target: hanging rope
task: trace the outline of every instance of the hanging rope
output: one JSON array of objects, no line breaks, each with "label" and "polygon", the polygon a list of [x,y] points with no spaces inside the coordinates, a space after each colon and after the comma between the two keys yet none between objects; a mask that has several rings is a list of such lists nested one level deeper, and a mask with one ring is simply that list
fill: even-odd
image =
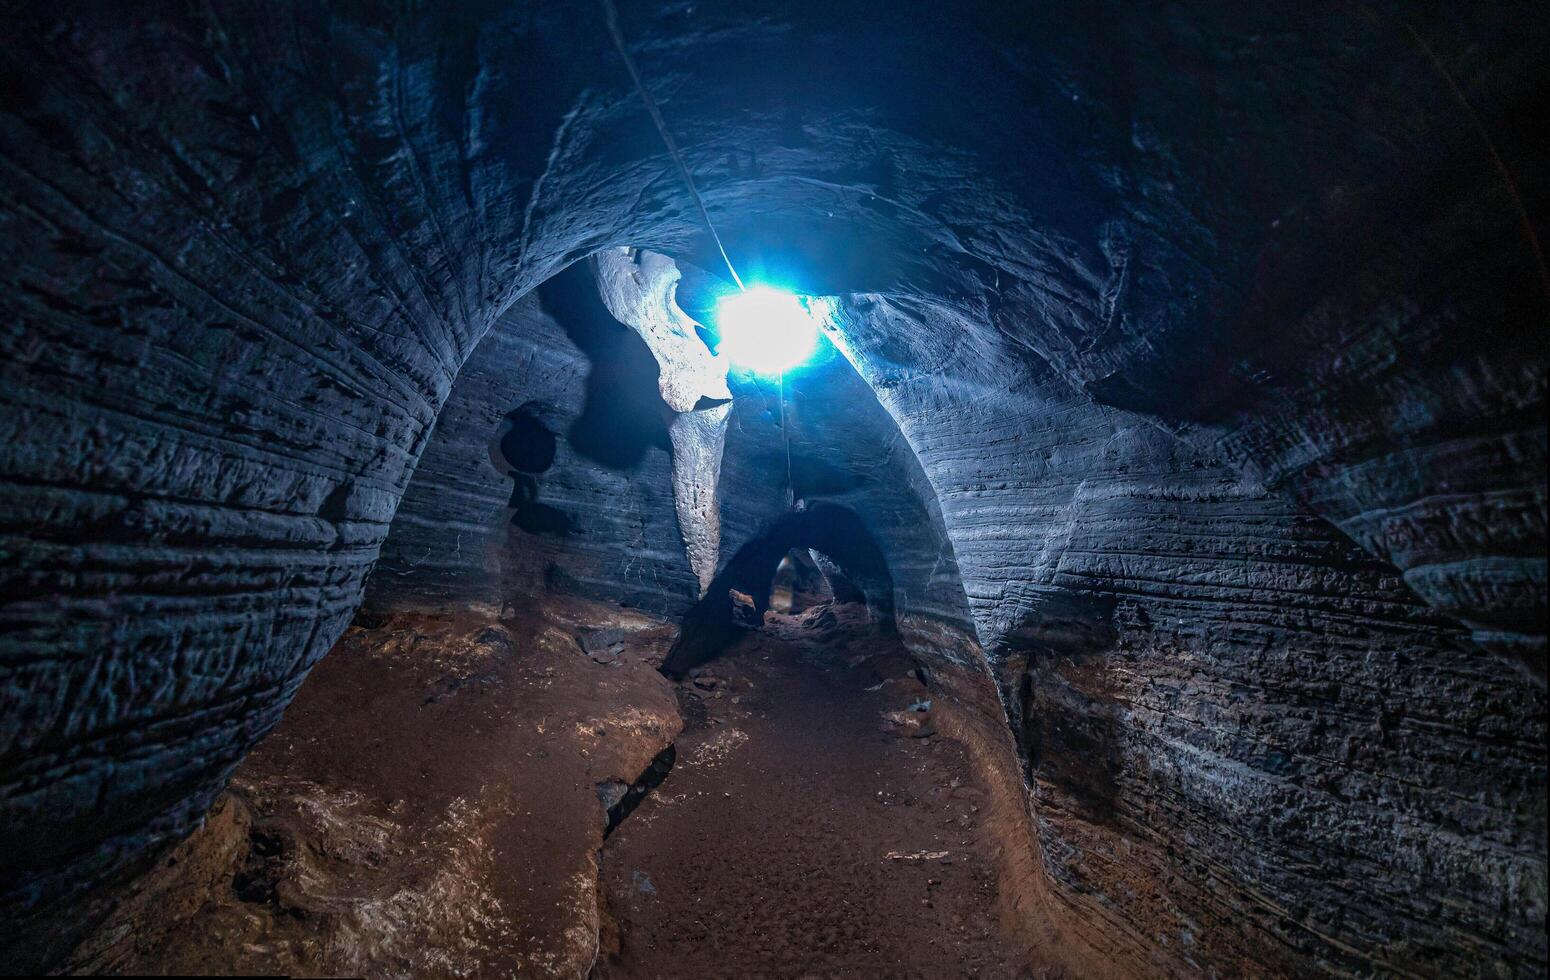
[{"label": "hanging rope", "polygon": [[641,98],[705,223],[733,280],[741,292],[746,289],[732,263],[692,177],[656,103],[645,84],[632,56],[628,52],[619,26],[617,10],[612,0],[600,0],[605,14],[605,21],[614,45],[626,66],[636,89]]},{"label": "hanging rope", "polygon": [[[611,39],[630,75],[631,79],[698,210],[734,282],[740,291],[746,291],[746,287],[738,274],[720,237],[676,143],[669,131],[658,106],[645,84],[634,60],[628,51],[619,26],[617,10],[613,0],[600,0]],[[794,507],[794,487],[790,441],[786,417],[784,371],[778,378],[779,391],[780,425],[786,456],[787,507]]]},{"label": "hanging rope", "polygon": [[787,427],[784,370],[778,375],[779,391],[780,426],[784,444],[786,460],[787,494],[787,508],[794,508],[794,482],[792,476],[792,462],[790,440]]}]

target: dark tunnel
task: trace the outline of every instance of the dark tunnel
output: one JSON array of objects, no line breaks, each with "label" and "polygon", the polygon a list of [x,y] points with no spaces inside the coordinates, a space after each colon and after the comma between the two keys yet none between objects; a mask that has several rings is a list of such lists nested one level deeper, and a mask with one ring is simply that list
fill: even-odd
[{"label": "dark tunnel", "polygon": [[781,563],[793,549],[810,549],[821,553],[834,563],[844,582],[859,592],[874,623],[885,633],[896,632],[893,578],[883,551],[858,515],[845,506],[821,503],[782,516],[732,555],[700,601],[687,614],[680,636],[661,668],[670,675],[681,674],[710,660],[727,648],[746,625],[741,622],[735,592],[751,600],[752,623],[758,624],[769,609],[772,586]]}]

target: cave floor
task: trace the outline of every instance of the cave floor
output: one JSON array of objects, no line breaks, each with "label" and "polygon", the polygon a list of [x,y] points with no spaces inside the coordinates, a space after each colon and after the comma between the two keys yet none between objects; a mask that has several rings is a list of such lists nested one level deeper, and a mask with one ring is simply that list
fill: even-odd
[{"label": "cave floor", "polygon": [[[77,972],[344,975],[408,977],[1017,977],[1017,946],[997,932],[996,826],[965,744],[939,732],[944,687],[927,687],[900,642],[868,628],[861,607],[824,607],[799,617],[772,615],[724,656],[674,685],[657,670],[677,630],[671,623],[596,603],[557,599],[521,613],[465,609],[452,616],[402,615],[354,626],[313,672],[283,722],[243,763],[202,829],[173,849],[72,959]],[[605,837],[610,803],[671,747],[674,767]]]},{"label": "cave floor", "polygon": [[997,931],[993,832],[983,814],[985,799],[963,746],[935,733],[929,710],[909,710],[931,699],[896,643],[874,634],[810,628],[802,618],[768,615],[767,625],[679,686],[686,729],[677,742],[677,762],[670,775],[609,838],[603,852],[602,893],[620,932],[618,953],[598,965],[600,978],[1014,977],[1017,957]]}]

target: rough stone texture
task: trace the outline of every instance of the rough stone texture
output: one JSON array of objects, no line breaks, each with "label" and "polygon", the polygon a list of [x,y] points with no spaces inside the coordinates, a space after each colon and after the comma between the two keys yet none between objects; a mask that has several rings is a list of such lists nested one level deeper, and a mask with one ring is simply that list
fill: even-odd
[{"label": "rough stone texture", "polygon": [[[929,484],[891,417],[846,360],[827,347],[785,381],[783,415],[776,381],[736,375],[731,405],[674,414],[657,395],[657,362],[639,337],[610,317],[585,262],[564,270],[507,312],[464,366],[407,491],[368,589],[367,608],[377,613],[469,602],[498,602],[550,588],[674,615],[684,614],[703,591],[694,585],[693,556],[711,557],[710,542],[696,538],[672,503],[691,500],[694,512],[715,502],[715,527],[725,543],[724,558],[763,535],[786,512],[787,438],[795,498],[807,504],[838,503],[858,514],[887,557],[894,606],[901,612],[970,628],[956,563]],[[540,421],[534,437],[547,451],[537,453],[509,437],[512,416]],[[680,447],[673,429],[698,418],[712,430]],[[718,481],[684,489],[677,474],[705,470],[714,462]],[[716,431],[726,426],[725,451],[715,460]],[[779,556],[760,572],[772,575]]]},{"label": "rough stone texture", "polygon": [[[1544,221],[1550,152],[1539,129],[1550,28],[1533,6],[1074,4],[843,5],[631,4],[623,24],[739,264],[810,292],[839,295],[843,340],[930,479],[979,629],[1017,703],[1019,660],[1033,658],[1031,705],[1070,704],[1068,731],[1112,724],[1113,823],[1051,795],[1087,749],[1039,750],[1046,863],[1135,946],[1158,949],[1189,921],[1198,961],[1221,973],[1284,961],[1300,972],[1393,962],[1394,969],[1543,970],[1543,947],[1514,918],[1544,906],[1544,811],[1543,700],[1479,651],[1503,651],[1542,679],[1545,661]],[[461,365],[511,302],[567,264],[604,246],[641,245],[710,267],[709,248],[589,4],[395,6],[219,3],[131,12],[70,3],[8,7],[0,66],[0,350],[0,549],[0,830],[8,937],[31,939],[64,901],[183,835],[346,625]],[[697,584],[673,532],[622,534],[571,589],[693,596]],[[729,453],[749,406],[733,404],[723,476],[724,555],[770,519],[771,469]],[[672,524],[665,424],[611,480],[662,497],[645,512]],[[1317,739],[1352,745],[1374,774],[1359,797]],[[1168,632],[1141,641],[1128,604],[1174,610]],[[1209,753],[1185,736],[1188,711],[1222,715]],[[643,567],[676,567],[683,590],[631,561],[647,540],[672,543]],[[1283,766],[1254,745],[1276,739],[1298,779],[1252,775]],[[1243,773],[1258,809],[1239,808],[1220,772]],[[1075,641],[1093,657],[1086,674],[1049,653]],[[1221,894],[1255,897],[1246,917],[1211,912]],[[1148,841],[1185,873],[1149,874]],[[1225,890],[1199,886],[1226,849]],[[1331,877],[1348,855],[1359,869],[1343,893]],[[448,513],[483,527],[471,493]],[[1404,848],[1369,828],[1401,819]],[[1381,564],[1348,556],[1332,526]],[[509,421],[531,435],[547,408]]]},{"label": "rough stone texture", "polygon": [[682,275],[673,259],[654,251],[626,248],[600,250],[592,258],[602,301],[614,318],[638,332],[656,358],[659,368],[659,386],[664,403],[676,413],[693,412],[703,399],[729,400],[726,359],[712,352],[696,332],[700,326],[679,307],[675,297]]},{"label": "rough stone texture", "polygon": [[[600,300],[591,270],[581,261],[511,307],[464,366],[401,505],[368,590],[368,610],[441,609],[465,602],[516,602],[550,587],[677,616],[699,595],[675,515],[668,410],[658,395],[655,360],[639,336],[613,319]],[[537,420],[533,439],[513,441],[502,437],[511,415]]]},{"label": "rough stone texture", "polygon": [[1102,893],[1193,961],[1236,960],[1248,971],[1295,972],[1311,962],[1332,970],[1519,976],[1543,971],[1545,809],[1543,696],[1418,607],[1391,571],[1352,549],[1325,525],[1273,498],[1247,495],[1207,474],[1115,481],[1110,497],[1084,502],[1054,574],[1055,584],[1086,600],[1077,621],[1088,635],[1070,638],[1070,612],[1049,614],[1050,634],[1031,624],[1020,639],[1029,653],[1023,723],[1052,872],[1079,894]]},{"label": "rough stone texture", "polygon": [[[1132,413],[1095,407],[1051,370],[999,398],[991,386],[953,392],[922,377],[900,378],[867,351],[887,335],[892,306],[870,298],[841,311],[851,351],[911,440],[938,491],[983,642],[989,644],[1034,782],[1046,865],[1081,919],[1096,919],[1137,956],[1177,956],[1194,965],[1231,964],[1246,972],[1296,972],[1313,963],[1330,970],[1515,975],[1543,970],[1545,772],[1543,692],[1469,646],[1464,634],[1419,602],[1393,570],[1360,551],[1323,521],[1197,452]],[[966,424],[988,436],[972,454],[956,434]]]},{"label": "rough stone texture", "polygon": [[695,572],[701,596],[708,588],[718,565],[721,538],[720,517],[720,472],[724,456],[727,421],[731,411],[729,403],[675,416],[668,429],[673,448],[673,482],[675,506],[689,564]]},{"label": "rough stone texture", "polygon": [[[446,615],[402,614],[349,630],[305,686],[282,724],[243,762],[207,825],[178,847],[68,962],[69,972],[145,975],[213,974],[467,978],[472,977],[574,978],[584,976],[599,954],[601,918],[596,886],[607,815],[598,787],[628,784],[673,742],[682,727],[672,687],[655,669],[675,632],[671,624],[614,607],[551,596],[502,618],[494,607],[462,607]],[[580,638],[604,632],[614,635],[619,651],[605,664],[587,656]]]},{"label": "rough stone texture", "polygon": [[617,248],[598,251],[592,259],[601,298],[614,318],[638,332],[656,359],[663,402],[676,414],[668,426],[672,447],[674,500],[685,549],[703,595],[715,574],[720,546],[720,473],[731,393],[727,386],[727,359],[712,352],[696,331],[704,329],[678,307],[675,296],[682,275],[673,259],[648,250]]},{"label": "rough stone texture", "polygon": [[[1075,367],[1074,350],[1047,349],[1104,400],[1154,413],[1199,448],[1221,456],[1274,489],[1286,489],[1368,549],[1403,571],[1407,585],[1434,607],[1467,623],[1482,644],[1520,658],[1542,681],[1545,670],[1545,483],[1523,476],[1545,466],[1543,323],[1550,310],[1550,284],[1541,247],[1546,199],[1545,142],[1519,123],[1544,94],[1544,74],[1526,69],[1546,51],[1546,20],[1525,10],[1475,11],[1427,19],[1380,8],[1330,23],[1316,10],[1286,22],[1173,24],[1128,47],[1125,83],[1136,87],[1129,137],[1153,151],[1143,184],[1189,173],[1252,171],[1254,180],[1173,182],[1179,200],[1213,235],[1191,256],[1214,269],[1208,301],[1220,309],[1200,330],[1174,319],[1130,323],[1160,291],[1176,292],[1179,284],[1133,272],[1138,242],[1115,250],[1117,337],[1086,365]],[[1291,117],[1320,131],[1318,140],[1300,139],[1301,125],[1289,125],[1279,139],[1192,142],[1160,135],[1171,106],[1210,96],[1219,98],[1216,116],[1231,127],[1265,97],[1290,99]],[[1220,40],[1205,52],[1210,77],[1170,70],[1169,60],[1205,33],[1260,27],[1273,31],[1244,46]],[[1307,38],[1314,31],[1327,66],[1313,87],[1285,52]],[[1209,355],[1196,357],[1188,340],[1210,338]],[[1126,18],[1113,26],[1123,38],[1142,25]],[[1297,165],[1268,165],[1278,149]],[[1238,208],[1260,222],[1224,220]],[[1355,87],[1361,96],[1340,98],[1340,86]]]},{"label": "rough stone texture", "polygon": [[[936,506],[935,493],[898,426],[848,362],[825,343],[809,362],[779,380],[743,375],[734,378],[733,412],[723,468],[723,570],[738,550],[762,539],[786,516],[787,493],[799,509],[835,504],[854,514],[883,555],[891,583],[887,599],[900,616],[916,615],[970,629],[971,623],[953,549]],[[756,570],[760,581],[773,574],[784,549]]]}]

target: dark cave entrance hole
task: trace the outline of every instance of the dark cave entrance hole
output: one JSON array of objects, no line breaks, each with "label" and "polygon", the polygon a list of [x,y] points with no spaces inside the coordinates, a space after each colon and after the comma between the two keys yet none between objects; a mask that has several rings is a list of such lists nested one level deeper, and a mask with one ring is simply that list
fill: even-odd
[{"label": "dark cave entrance hole", "polygon": [[799,614],[824,604],[866,603],[866,594],[847,578],[833,559],[816,549],[799,547],[786,552],[776,567],[771,586],[768,608],[777,613],[792,615]]},{"label": "dark cave entrance hole", "polygon": [[569,341],[585,356],[588,366],[582,410],[570,422],[565,436],[570,447],[582,457],[614,470],[632,470],[639,466],[650,450],[672,451],[668,428],[673,413],[661,399],[659,385],[660,367],[641,335],[616,320],[604,304],[587,260],[572,264],[537,287],[542,305],[561,324]]},{"label": "dark cave entrance hole", "polygon": [[828,578],[818,564],[811,549],[793,548],[782,557],[773,576],[768,605],[772,611],[783,614],[796,614],[833,600],[834,594]]},{"label": "dark cave entrance hole", "polygon": [[559,408],[539,401],[529,401],[504,415],[490,446],[490,458],[494,466],[513,480],[512,494],[508,503],[511,524],[533,534],[564,535],[570,532],[572,524],[570,516],[562,510],[539,501],[540,476],[552,468],[556,460],[559,442],[556,433],[561,421]]},{"label": "dark cave entrance hole", "polygon": [[554,465],[557,449],[557,437],[543,417],[547,413],[542,403],[530,401],[504,416],[495,447],[501,461],[511,470],[527,474],[542,474]]},{"label": "dark cave entrance hole", "polygon": [[[819,503],[781,516],[756,537],[738,549],[710,585],[704,597],[687,613],[680,636],[661,668],[674,677],[719,655],[746,630],[759,628],[774,599],[800,575],[812,582],[816,571],[835,602],[863,602],[873,623],[885,633],[896,633],[893,576],[880,546],[859,515],[847,506]],[[782,587],[782,574],[791,578]]]}]

